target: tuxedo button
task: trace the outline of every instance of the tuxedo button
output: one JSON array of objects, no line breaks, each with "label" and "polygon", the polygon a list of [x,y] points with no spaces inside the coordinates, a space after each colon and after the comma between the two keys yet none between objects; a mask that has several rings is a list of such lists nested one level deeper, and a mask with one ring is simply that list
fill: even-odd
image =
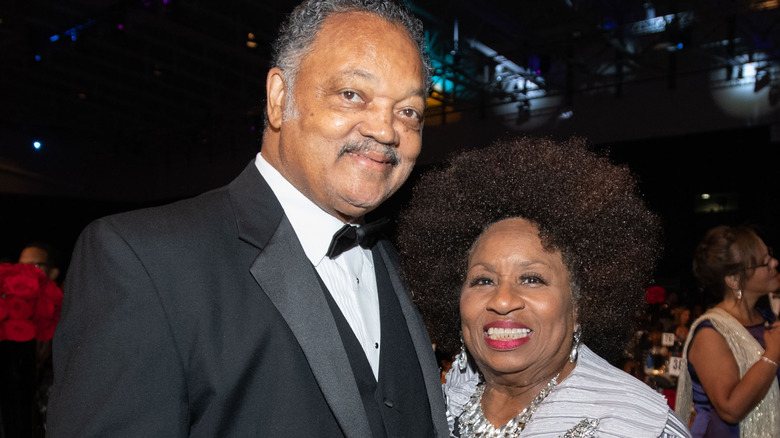
[{"label": "tuxedo button", "polygon": [[391,400],[387,398],[384,398],[383,402],[387,407],[392,408],[394,407],[394,402]]}]

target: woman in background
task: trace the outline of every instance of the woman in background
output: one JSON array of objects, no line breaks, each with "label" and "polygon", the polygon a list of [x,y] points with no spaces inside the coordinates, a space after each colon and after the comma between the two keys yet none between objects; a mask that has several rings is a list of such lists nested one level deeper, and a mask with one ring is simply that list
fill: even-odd
[{"label": "woman in background", "polygon": [[679,306],[673,310],[675,321],[675,326],[674,330],[675,336],[679,339],[683,341],[688,338],[689,330],[691,310],[688,307],[683,305],[684,306]]},{"label": "woman in background", "polygon": [[773,257],[772,252],[752,228],[745,226],[718,226],[708,231],[696,249],[693,265],[694,274],[702,287],[723,298],[692,324],[683,352],[688,364],[679,377],[675,409],[686,423],[694,410],[695,417],[690,425],[693,437],[716,437],[720,438],[757,437],[775,438],[780,436],[780,393],[777,380],[780,357],[780,328],[771,312],[755,307],[758,299],[778,289],[777,260]]}]

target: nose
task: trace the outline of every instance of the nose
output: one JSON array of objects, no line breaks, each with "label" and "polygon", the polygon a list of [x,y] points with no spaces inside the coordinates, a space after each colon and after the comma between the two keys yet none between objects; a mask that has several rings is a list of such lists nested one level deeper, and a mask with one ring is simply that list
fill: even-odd
[{"label": "nose", "polygon": [[524,299],[519,291],[517,291],[514,285],[510,283],[502,282],[498,286],[494,291],[490,299],[487,304],[487,309],[501,315],[507,315],[514,311],[524,309],[526,304]]},{"label": "nose", "polygon": [[399,141],[397,132],[394,127],[395,120],[392,107],[378,104],[373,104],[366,111],[364,119],[360,124],[359,131],[363,136],[372,138],[380,143],[390,145],[397,145]]}]

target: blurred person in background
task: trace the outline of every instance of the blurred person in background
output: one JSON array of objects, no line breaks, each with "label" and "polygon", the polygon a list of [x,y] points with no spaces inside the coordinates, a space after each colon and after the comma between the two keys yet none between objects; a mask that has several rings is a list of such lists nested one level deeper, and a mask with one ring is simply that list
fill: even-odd
[{"label": "blurred person in background", "polygon": [[52,245],[42,242],[33,242],[26,245],[22,250],[18,259],[18,263],[29,264],[33,264],[43,272],[51,280],[59,283],[61,268],[61,260],[60,251]]},{"label": "blurred person in background", "polygon": [[687,362],[679,377],[677,391],[676,410],[686,423],[693,416],[690,427],[693,437],[735,438],[740,437],[780,437],[780,392],[778,385],[780,354],[780,328],[772,312],[756,307],[758,299],[777,290],[780,284],[777,270],[778,260],[752,227],[721,225],[708,230],[696,249],[693,262],[693,272],[701,287],[720,298],[719,302],[694,321],[683,349],[683,357]]},{"label": "blurred person in background", "polygon": [[689,331],[691,311],[689,307],[683,305],[676,307],[673,311],[675,322],[674,333],[677,338],[683,340],[687,339]]}]

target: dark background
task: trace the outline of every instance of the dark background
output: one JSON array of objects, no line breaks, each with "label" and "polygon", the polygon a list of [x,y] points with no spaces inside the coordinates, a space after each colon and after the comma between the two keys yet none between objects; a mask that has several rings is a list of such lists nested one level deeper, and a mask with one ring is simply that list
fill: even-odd
[{"label": "dark background", "polygon": [[[410,181],[376,213],[393,216],[402,206],[417,175],[459,149],[483,146],[504,135],[582,136],[636,173],[649,206],[661,216],[665,230],[665,253],[655,280],[689,301],[700,299],[689,273],[692,249],[705,230],[714,224],[751,222],[761,226],[768,245],[776,244],[778,237],[777,163],[780,122],[777,100],[780,81],[780,16],[777,1],[623,1],[527,0],[517,1],[418,0],[407,2],[424,23],[438,75],[456,84],[429,99],[422,157]],[[69,254],[81,229],[93,219],[112,213],[171,202],[226,184],[255,156],[260,147],[265,77],[275,29],[296,1],[101,0],[0,1],[0,231],[0,257],[14,261],[25,242],[43,239]],[[748,110],[735,114],[714,97],[740,81],[756,88]],[[555,103],[507,84],[518,79],[536,82]],[[647,34],[640,29],[649,17],[667,17],[663,29]],[[703,208],[700,193],[711,193],[724,209]],[[499,71],[508,61],[520,68],[508,75]],[[497,51],[493,56],[477,49],[474,40]],[[30,147],[34,139],[44,143],[40,151]],[[746,69],[751,62],[761,73]],[[527,102],[529,113],[519,110]]]}]

